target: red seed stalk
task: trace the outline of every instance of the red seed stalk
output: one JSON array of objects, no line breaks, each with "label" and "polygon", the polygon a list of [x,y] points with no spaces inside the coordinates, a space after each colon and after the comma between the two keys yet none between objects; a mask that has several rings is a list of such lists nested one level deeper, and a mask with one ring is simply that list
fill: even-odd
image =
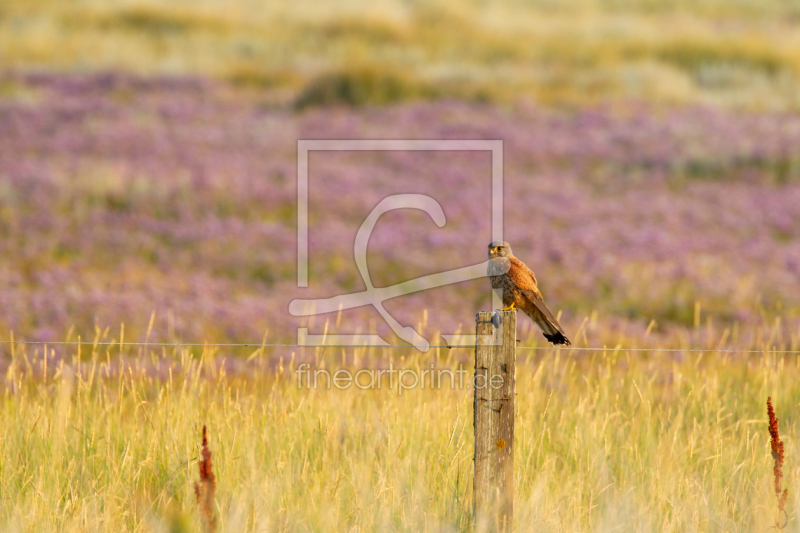
[{"label": "red seed stalk", "polygon": [[784,462],[784,445],[780,438],[778,426],[778,420],[775,414],[771,401],[771,397],[768,397],[767,404],[767,408],[769,420],[769,427],[771,451],[774,462],[773,474],[774,476],[774,488],[778,503],[778,517],[775,527],[781,531],[787,524],[781,524],[781,519],[785,514],[788,522],[788,516],[785,510],[785,504],[788,497],[788,489],[782,489],[781,480],[783,476],[782,470]]},{"label": "red seed stalk", "polygon": [[206,533],[212,533],[216,530],[217,522],[214,512],[215,477],[212,470],[211,453],[208,447],[207,432],[205,424],[202,430],[202,457],[199,463],[200,482],[195,482],[194,487],[195,494],[203,519]]}]

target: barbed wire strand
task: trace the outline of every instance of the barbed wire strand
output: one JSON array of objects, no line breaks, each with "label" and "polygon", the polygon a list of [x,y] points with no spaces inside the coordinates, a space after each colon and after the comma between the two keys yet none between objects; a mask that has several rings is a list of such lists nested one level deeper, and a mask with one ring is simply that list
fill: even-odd
[{"label": "barbed wire strand", "polygon": [[[280,343],[188,343],[176,342],[170,343],[148,342],[122,342],[60,341],[44,341],[0,340],[0,344],[45,345],[75,345],[98,346],[185,347],[245,347],[262,348],[283,347],[306,348],[399,348],[412,349],[414,345],[378,344],[302,344]],[[561,346],[518,346],[516,350],[558,350],[608,352],[678,352],[701,353],[753,353],[800,354],[800,350],[785,350],[763,349],[758,350],[730,349],[657,348],[624,348]],[[429,348],[466,349],[472,349],[476,345],[430,345]]]}]

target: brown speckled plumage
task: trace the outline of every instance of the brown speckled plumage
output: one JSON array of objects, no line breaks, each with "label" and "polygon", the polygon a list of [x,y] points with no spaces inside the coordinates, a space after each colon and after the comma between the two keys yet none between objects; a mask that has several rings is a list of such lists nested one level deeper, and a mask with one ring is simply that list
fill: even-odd
[{"label": "brown speckled plumage", "polygon": [[513,255],[510,245],[505,242],[492,242],[489,246],[489,274],[492,287],[501,299],[506,307],[513,305],[524,312],[540,329],[547,340],[556,345],[562,344],[567,346],[571,344],[558,322],[545,304],[539,291],[534,273],[521,261]]}]

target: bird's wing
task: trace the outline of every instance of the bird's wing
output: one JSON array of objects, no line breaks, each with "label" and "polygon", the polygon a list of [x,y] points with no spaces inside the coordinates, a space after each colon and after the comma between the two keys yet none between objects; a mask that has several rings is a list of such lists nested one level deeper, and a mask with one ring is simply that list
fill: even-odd
[{"label": "bird's wing", "polygon": [[539,293],[535,277],[532,271],[521,261],[515,257],[511,257],[510,260],[511,263],[508,275],[518,288],[523,291],[530,291],[537,294],[541,297]]},{"label": "bird's wing", "polygon": [[508,274],[523,295],[532,305],[522,308],[540,328],[547,339],[556,344],[570,344],[557,320],[544,302],[541,294],[537,287],[534,274],[523,262],[516,258],[511,258],[511,268]]},{"label": "bird's wing", "polygon": [[532,270],[524,263],[518,259],[513,257],[513,261],[514,260],[519,264],[520,268],[526,271],[533,283],[533,285],[537,287],[537,292],[538,290],[538,283],[534,274]]}]

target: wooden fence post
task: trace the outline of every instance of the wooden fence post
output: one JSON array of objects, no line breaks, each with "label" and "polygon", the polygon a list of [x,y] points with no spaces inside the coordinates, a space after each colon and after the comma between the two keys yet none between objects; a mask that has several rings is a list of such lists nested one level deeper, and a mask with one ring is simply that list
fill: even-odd
[{"label": "wooden fence post", "polygon": [[514,484],[513,476],[514,466],[515,369],[516,355],[516,311],[500,311],[496,312],[478,312],[476,319],[476,333],[478,337],[476,345],[474,383],[475,389],[473,406],[475,439],[474,458],[474,517],[475,531],[487,531],[508,532],[512,528]]}]

